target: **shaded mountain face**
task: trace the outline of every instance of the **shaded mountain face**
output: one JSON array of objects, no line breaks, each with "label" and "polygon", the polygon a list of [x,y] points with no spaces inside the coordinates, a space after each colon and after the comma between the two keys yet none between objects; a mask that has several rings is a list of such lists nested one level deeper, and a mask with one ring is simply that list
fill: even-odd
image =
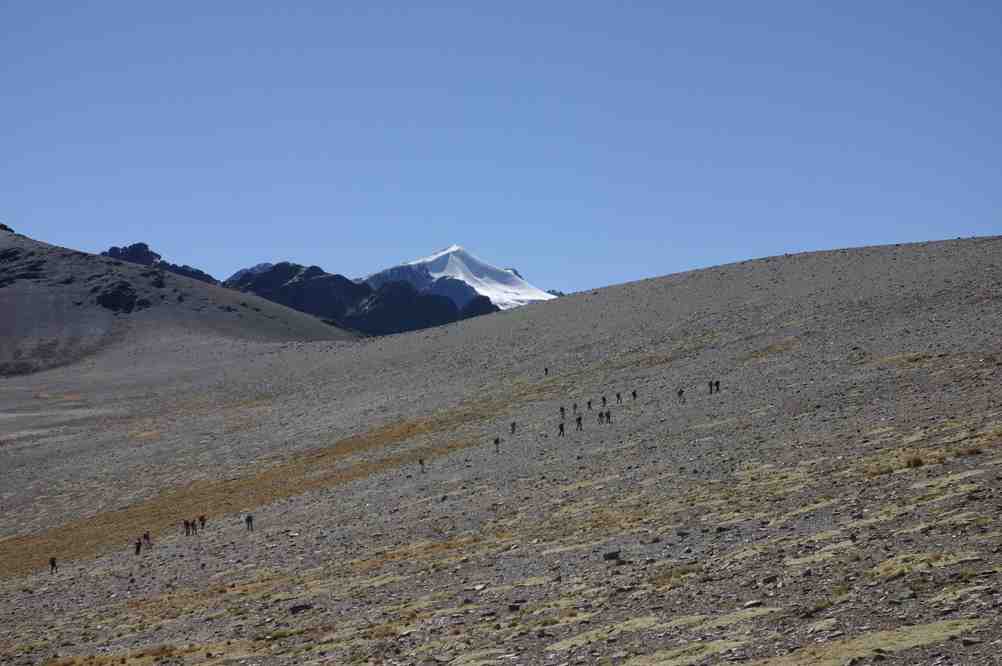
[{"label": "shaded mountain face", "polygon": [[454,322],[460,318],[460,313],[454,302],[445,296],[418,292],[413,286],[405,282],[388,282],[362,300],[337,322],[347,328],[373,335],[383,335],[422,329]]},{"label": "shaded mountain face", "polygon": [[251,293],[351,329],[371,335],[386,335],[436,326],[500,310],[488,298],[479,294],[467,283],[451,277],[432,278],[429,274],[420,281],[421,287],[417,288],[407,280],[380,279],[376,284],[352,281],[341,275],[327,273],[317,265],[308,267],[288,262],[263,264],[236,272],[223,286]]},{"label": "shaded mountain face", "polygon": [[[479,259],[460,246],[454,245],[431,256],[389,268],[369,276],[366,281],[375,288],[392,281],[405,281],[419,291],[447,295],[462,309],[472,298],[471,294],[485,296],[501,309],[508,309],[538,301],[551,300],[554,296],[531,285],[514,269],[501,269]],[[466,288],[461,290],[455,283],[463,283]],[[443,284],[439,280],[449,280]]]},{"label": "shaded mountain face", "polygon": [[463,307],[460,312],[460,319],[468,319],[477,316],[499,312],[500,308],[492,303],[488,297],[478,295]]},{"label": "shaded mountain face", "polygon": [[248,274],[258,274],[263,273],[274,267],[274,264],[265,262],[251,267],[239,270],[223,282],[228,283],[234,283],[239,281]]},{"label": "shaded mountain face", "polygon": [[357,283],[341,275],[327,273],[317,265],[308,267],[288,262],[283,262],[267,267],[240,271],[223,285],[241,291],[250,292],[267,299],[324,319],[340,320],[349,309],[371,294],[373,290],[364,283]]},{"label": "shaded mountain face", "polygon": [[210,284],[220,284],[217,280],[205,272],[187,265],[177,265],[163,260],[161,255],[151,250],[147,244],[142,242],[122,247],[113,246],[101,255],[119,260],[155,268]]}]

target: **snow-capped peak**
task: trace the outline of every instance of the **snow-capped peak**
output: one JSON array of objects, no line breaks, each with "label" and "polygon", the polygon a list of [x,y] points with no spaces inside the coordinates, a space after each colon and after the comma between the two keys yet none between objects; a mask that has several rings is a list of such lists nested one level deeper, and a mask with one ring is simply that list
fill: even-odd
[{"label": "snow-capped peak", "polygon": [[470,253],[459,245],[452,245],[427,257],[405,263],[399,266],[384,270],[369,277],[367,281],[376,286],[390,280],[406,280],[420,290],[428,288],[431,283],[444,277],[463,282],[478,294],[489,297],[492,303],[502,309],[514,308],[534,301],[551,300],[554,296],[528,283],[514,271],[498,268],[483,261]]}]

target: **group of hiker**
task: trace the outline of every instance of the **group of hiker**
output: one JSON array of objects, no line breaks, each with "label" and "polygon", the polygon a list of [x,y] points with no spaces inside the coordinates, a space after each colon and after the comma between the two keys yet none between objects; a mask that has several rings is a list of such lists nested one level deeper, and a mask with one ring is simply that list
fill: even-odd
[{"label": "group of hiker", "polygon": [[[196,536],[199,532],[206,530],[207,520],[206,515],[200,515],[197,519],[183,520],[183,527],[185,536]],[[152,538],[150,532],[146,531],[141,537],[137,538],[134,544],[134,551],[136,555],[140,555],[145,547],[148,551],[152,546]],[[244,519],[245,529],[250,532],[254,532],[254,519],[251,514],[247,514]],[[54,574],[58,572],[58,563],[56,557],[50,557],[49,562],[50,573]]]},{"label": "group of hiker", "polygon": [[[193,536],[206,529],[207,519],[205,515],[200,515],[197,519],[183,520],[184,536]],[[612,411],[608,407],[607,397],[603,394],[600,399],[602,407],[598,412],[597,420],[599,424],[609,424],[613,422]],[[144,547],[148,549],[152,547],[151,533],[147,531],[134,542],[135,554],[140,555]],[[583,431],[583,415],[579,410],[578,403],[574,402],[571,407],[577,431]],[[565,436],[566,407],[562,405],[559,408],[558,437]],[[708,387],[710,395],[721,392],[720,380],[708,380]],[[254,518],[250,513],[244,517],[245,531],[254,532]],[[49,557],[50,573],[54,574],[59,571],[56,557]],[[680,405],[686,402],[684,388],[680,387],[675,394]],[[501,437],[494,437],[495,452],[500,453]],[[615,392],[616,404],[623,404],[622,392]],[[517,430],[517,423],[513,420],[510,425],[510,433],[514,436]],[[586,402],[587,411],[593,411],[593,401],[589,398]],[[630,393],[632,400],[636,402],[638,395],[634,388]],[[422,457],[419,461],[421,471],[425,473],[425,462]],[[544,369],[544,376],[549,376],[549,367]]]}]

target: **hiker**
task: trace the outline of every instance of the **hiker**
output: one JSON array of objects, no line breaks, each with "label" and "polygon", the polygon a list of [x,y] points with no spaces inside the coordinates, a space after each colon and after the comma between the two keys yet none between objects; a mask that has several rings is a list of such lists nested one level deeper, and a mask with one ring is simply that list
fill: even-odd
[{"label": "hiker", "polygon": [[201,529],[204,531],[206,524],[206,516],[204,515],[200,515],[199,520]]},{"label": "hiker", "polygon": [[635,401],[637,398],[637,392],[636,390],[632,390],[632,399]]},{"label": "hiker", "polygon": [[580,431],[583,430],[582,421],[582,417],[580,414],[576,416],[576,430]]},{"label": "hiker", "polygon": [[565,417],[565,408],[564,406],[560,406],[559,412],[560,410],[560,415],[561,419],[564,419]]},{"label": "hiker", "polygon": [[677,391],[677,396],[678,402],[681,404],[685,404],[684,389],[680,387]]},{"label": "hiker", "polygon": [[192,535],[197,535],[198,531],[197,521],[193,518],[190,522],[191,525]]},{"label": "hiker", "polygon": [[587,408],[590,412],[592,409],[592,400],[589,399],[587,402]]},{"label": "hiker", "polygon": [[422,473],[425,473],[425,462],[422,457],[421,459],[420,457],[419,462],[420,468]]},{"label": "hiker", "polygon": [[612,423],[611,410],[606,410],[605,415],[605,420],[607,424],[611,424]]},{"label": "hiker", "polygon": [[622,402],[622,398],[620,393],[618,392],[617,391],[616,396],[617,404],[621,404]]},{"label": "hiker", "polygon": [[494,443],[496,451],[496,453],[500,454],[500,441],[501,443],[500,437],[495,437],[494,439]]},{"label": "hiker", "polygon": [[143,540],[145,545],[147,546],[151,546],[151,537],[149,531],[145,531],[143,535]]},{"label": "hiker", "polygon": [[598,414],[598,423],[601,424],[604,422],[605,414],[603,411],[599,411]]},{"label": "hiker", "polygon": [[714,391],[714,383],[711,379],[711,381],[709,381],[709,394],[711,394],[712,395]]},{"label": "hiker", "polygon": [[188,520],[184,520],[184,524],[185,536],[190,536],[191,532],[191,526],[189,521]]},{"label": "hiker", "polygon": [[720,392],[720,382],[721,381],[717,380],[715,382],[715,392],[718,393]]},{"label": "hiker", "polygon": [[576,414],[578,410],[578,405],[575,401],[572,406],[572,412]]},{"label": "hiker", "polygon": [[512,421],[510,426],[511,434],[514,435],[516,431],[516,422]]},{"label": "hiker", "polygon": [[55,557],[50,557],[49,562],[50,570],[50,574],[53,574],[57,573],[58,569],[57,561]]},{"label": "hiker", "polygon": [[558,436],[563,437],[565,434],[565,430],[564,423],[560,422],[558,426]]},{"label": "hiker", "polygon": [[[253,516],[249,513],[245,518],[246,531],[254,532],[253,521]],[[422,469],[423,467],[423,459],[422,462]]]},{"label": "hiker", "polygon": [[549,367],[544,367],[544,376],[548,376],[549,371],[548,368]]},{"label": "hiker", "polygon": [[606,397],[603,395],[601,399],[603,408],[606,406],[607,402]]},{"label": "hiker", "polygon": [[137,538],[136,542],[135,543],[135,552],[136,556],[141,554],[142,546],[142,542],[141,538]]}]

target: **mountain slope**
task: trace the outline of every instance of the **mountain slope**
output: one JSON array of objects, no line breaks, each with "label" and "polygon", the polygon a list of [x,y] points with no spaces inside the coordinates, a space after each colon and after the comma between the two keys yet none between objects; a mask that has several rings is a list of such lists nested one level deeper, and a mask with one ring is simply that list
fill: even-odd
[{"label": "mountain slope", "polygon": [[252,269],[241,270],[232,278],[224,283],[226,287],[250,293],[324,319],[338,320],[352,307],[371,294],[372,290],[366,284],[359,284],[341,275],[327,273],[317,265],[308,267],[288,262],[283,262],[276,264],[260,264]]},{"label": "mountain slope", "polygon": [[[537,301],[551,300],[554,296],[529,284],[515,270],[497,268],[479,259],[458,245],[453,245],[430,256],[386,269],[368,277],[365,281],[377,288],[389,281],[406,281],[420,291],[429,291],[451,296],[461,309],[478,294],[487,297],[503,311]],[[440,280],[452,281],[450,287],[442,287]]]},{"label": "mountain slope", "polygon": [[251,295],[245,295],[167,271],[158,263],[149,266],[57,247],[0,230],[0,375],[23,374],[71,362],[97,352],[112,343],[140,337],[165,335],[169,331],[232,339],[266,341],[351,339],[352,335],[304,314]]},{"label": "mountain slope", "polygon": [[[1002,238],[980,238],[769,257],[593,290],[424,331],[345,344],[233,344],[223,339],[178,353],[170,345],[118,346],[115,357],[0,382],[0,618],[0,652],[16,663],[169,662],[300,664],[309,663],[706,665],[993,664],[1002,635],[999,477],[1002,473]],[[202,513],[209,526],[190,538],[178,524]],[[129,544],[148,529],[154,542],[136,555]]]}]

